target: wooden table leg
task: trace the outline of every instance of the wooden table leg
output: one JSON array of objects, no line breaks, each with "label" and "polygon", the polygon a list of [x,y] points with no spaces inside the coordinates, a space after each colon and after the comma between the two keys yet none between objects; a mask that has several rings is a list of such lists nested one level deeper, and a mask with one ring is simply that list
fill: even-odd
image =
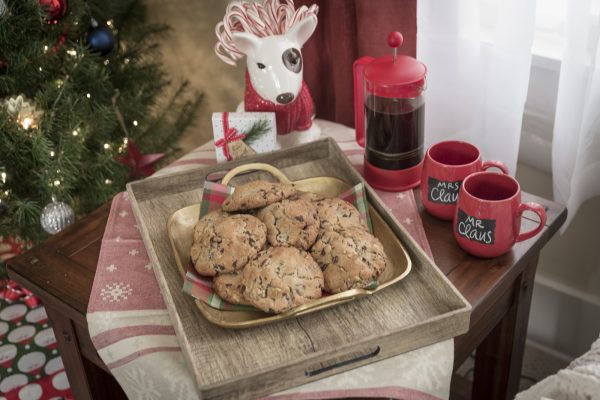
[{"label": "wooden table leg", "polygon": [[476,353],[472,399],[501,400],[513,399],[518,391],[527,332],[527,328],[535,275],[539,254],[533,257],[515,283],[514,288],[514,299],[511,307],[503,318],[477,348]]},{"label": "wooden table leg", "polygon": [[108,373],[83,356],[80,350],[80,345],[76,330],[73,321],[54,309],[45,306],[49,318],[55,333],[58,347],[70,385],[74,400],[87,399],[102,400],[106,399],[115,400],[126,400],[127,398],[117,381]]},{"label": "wooden table leg", "polygon": [[46,307],[46,311],[53,327],[57,342],[58,347],[66,372],[74,399],[81,400],[93,399],[93,395],[91,387],[85,372],[85,365],[77,342],[77,338],[72,321],[53,309]]}]

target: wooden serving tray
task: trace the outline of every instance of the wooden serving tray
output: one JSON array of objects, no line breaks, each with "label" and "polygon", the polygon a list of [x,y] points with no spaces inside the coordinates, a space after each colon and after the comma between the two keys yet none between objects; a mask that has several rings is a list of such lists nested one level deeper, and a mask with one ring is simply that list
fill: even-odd
[{"label": "wooden serving tray", "polygon": [[[334,176],[352,185],[363,181],[333,139],[324,139],[319,141],[273,153],[257,155],[245,159],[131,183],[127,186],[131,202],[164,299],[191,374],[195,378],[200,395],[206,399],[220,398],[249,399],[273,393],[421,347],[465,333],[468,329],[471,307],[387,209],[375,192],[367,185],[368,201],[401,241],[412,260],[412,272],[401,281],[371,296],[306,315],[263,326],[239,330],[221,328],[204,319],[194,305],[194,299],[181,291],[181,278],[169,240],[166,227],[168,217],[177,210],[198,203],[205,180],[217,180],[234,167],[251,162],[263,162],[275,166],[293,181],[316,176]],[[231,184],[260,179],[271,179],[263,171],[236,177]]]},{"label": "wooden serving tray", "polygon": [[[373,233],[381,242],[389,259],[390,263],[378,280],[379,285],[372,289],[353,289],[323,297],[295,307],[283,313],[275,315],[262,312],[258,310],[251,311],[245,310],[220,310],[212,307],[201,300],[195,300],[195,304],[204,318],[217,325],[227,328],[245,328],[262,325],[300,316],[351,301],[374,294],[398,282],[407,276],[412,267],[412,262],[401,242],[380,214],[369,203],[369,212],[373,228]],[[194,228],[200,215],[200,203],[176,211],[168,218],[167,231],[181,278],[182,286],[190,258]],[[293,184],[298,190],[315,193],[330,197],[335,197],[349,189],[353,186],[337,178],[331,177],[314,177],[293,182],[277,169],[268,164],[258,163],[249,163],[233,169],[224,177],[222,183],[227,184],[232,179],[239,174],[251,171],[264,171],[273,175],[282,183]]]}]

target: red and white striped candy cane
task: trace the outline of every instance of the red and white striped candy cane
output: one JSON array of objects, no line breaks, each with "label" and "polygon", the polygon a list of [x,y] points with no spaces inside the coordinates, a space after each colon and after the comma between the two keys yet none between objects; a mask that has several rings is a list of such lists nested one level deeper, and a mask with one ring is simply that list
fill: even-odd
[{"label": "red and white striped candy cane", "polygon": [[238,59],[242,58],[244,54],[235,47],[232,38],[234,32],[247,32],[259,37],[285,34],[290,28],[300,21],[308,17],[318,15],[318,5],[305,6],[295,9],[293,0],[263,0],[263,2],[251,2],[242,0],[231,2],[228,6],[223,20],[216,25],[215,31],[218,41],[215,46],[215,54],[227,64],[234,65]]}]

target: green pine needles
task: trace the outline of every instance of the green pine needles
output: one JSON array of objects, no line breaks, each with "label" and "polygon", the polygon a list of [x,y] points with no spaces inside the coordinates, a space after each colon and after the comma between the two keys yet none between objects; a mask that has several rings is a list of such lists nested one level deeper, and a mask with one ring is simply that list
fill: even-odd
[{"label": "green pine needles", "polygon": [[243,140],[246,144],[250,145],[252,144],[272,128],[270,125],[268,120],[257,120],[245,134],[247,136]]},{"label": "green pine needles", "polygon": [[[52,195],[73,207],[78,216],[89,212],[111,199],[116,192],[123,190],[131,175],[128,167],[118,162],[117,158],[126,152],[126,133],[143,153],[166,153],[173,158],[179,136],[190,124],[201,101],[201,95],[189,91],[185,82],[169,98],[165,98],[168,82],[159,60],[157,42],[167,31],[167,27],[146,24],[143,0],[68,0],[68,13],[55,24],[47,24],[45,12],[36,0],[4,0],[8,9],[0,18],[0,236],[14,235],[37,242],[46,236],[39,222],[41,209],[51,201]],[[86,35],[91,26],[91,17],[110,28],[117,42],[112,51],[103,57],[86,46]],[[119,113],[123,118],[125,129],[119,124]]]}]

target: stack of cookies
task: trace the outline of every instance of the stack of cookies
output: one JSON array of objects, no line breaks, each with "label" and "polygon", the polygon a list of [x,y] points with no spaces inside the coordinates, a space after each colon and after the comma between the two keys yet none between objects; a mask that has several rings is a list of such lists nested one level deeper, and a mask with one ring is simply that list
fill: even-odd
[{"label": "stack of cookies", "polygon": [[255,181],[239,186],[224,202],[221,210],[213,211],[199,220],[195,227],[191,257],[198,274],[214,277],[213,289],[223,299],[233,304],[247,304],[269,313],[281,313],[322,296],[322,291],[337,293],[356,288],[366,288],[376,281],[389,263],[380,241],[369,233],[358,211],[352,204],[337,198],[325,198],[317,194],[297,191],[292,185],[262,181]]}]

